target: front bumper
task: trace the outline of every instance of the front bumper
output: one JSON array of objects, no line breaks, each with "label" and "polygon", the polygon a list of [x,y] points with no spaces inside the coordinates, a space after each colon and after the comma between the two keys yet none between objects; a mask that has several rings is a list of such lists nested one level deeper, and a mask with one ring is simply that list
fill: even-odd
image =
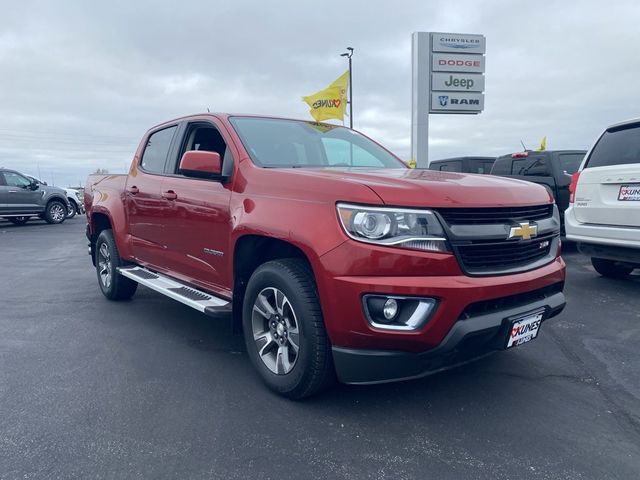
[{"label": "front bumper", "polygon": [[415,353],[400,351],[355,349],[339,347],[333,347],[333,358],[338,378],[342,383],[357,384],[370,384],[418,378],[474,360],[494,351],[503,349],[512,324],[506,319],[543,309],[544,311],[543,322],[559,314],[565,308],[565,299],[562,292],[542,289],[538,301],[528,301],[520,305],[458,320],[438,346],[425,352]]}]

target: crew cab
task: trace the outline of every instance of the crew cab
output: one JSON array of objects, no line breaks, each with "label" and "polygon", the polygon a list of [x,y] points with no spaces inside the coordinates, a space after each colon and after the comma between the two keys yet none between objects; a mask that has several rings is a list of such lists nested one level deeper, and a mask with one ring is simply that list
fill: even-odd
[{"label": "crew cab", "polygon": [[586,157],[578,172],[574,174],[570,188],[571,192],[570,206],[566,213],[567,238],[576,242],[579,251],[590,257],[594,269],[603,276],[621,278],[630,275],[636,268],[640,268],[640,118],[610,126],[604,131]]},{"label": "crew cab", "polygon": [[550,194],[541,185],[497,177],[411,169],[383,147],[354,130],[330,124],[268,117],[224,114],[203,114],[176,119],[151,128],[142,138],[127,175],[89,176],[85,189],[89,252],[96,268],[99,287],[108,300],[130,299],[140,283],[215,318],[231,318],[238,331],[243,332],[249,358],[260,376],[271,389],[290,398],[301,398],[319,392],[335,379],[349,384],[377,383],[418,377],[460,364],[492,352],[521,345],[535,339],[543,323],[563,311],[565,266],[560,254],[560,216]]},{"label": "crew cab", "polygon": [[539,184],[545,187],[553,196],[558,206],[562,223],[562,231],[564,235],[564,213],[569,205],[569,189],[572,174],[577,171],[586,153],[584,150],[546,150],[542,151],[524,151],[498,157],[492,167],[491,174],[515,178]]},{"label": "crew cab", "polygon": [[14,170],[0,168],[0,216],[5,218],[17,225],[24,225],[32,216],[37,216],[52,224],[58,224],[63,222],[67,216],[69,205],[65,191],[61,188],[43,185]]}]

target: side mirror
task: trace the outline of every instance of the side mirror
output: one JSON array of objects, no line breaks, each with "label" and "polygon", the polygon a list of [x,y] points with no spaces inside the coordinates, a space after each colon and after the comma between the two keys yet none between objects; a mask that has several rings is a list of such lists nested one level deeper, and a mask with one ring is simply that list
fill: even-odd
[{"label": "side mirror", "polygon": [[190,177],[209,179],[221,179],[221,170],[222,164],[220,154],[216,152],[191,150],[184,153],[180,162],[179,170],[181,174]]},{"label": "side mirror", "polygon": [[28,186],[27,188],[28,188],[33,191],[37,190],[39,187],[39,186],[38,182],[36,182],[32,181]]}]

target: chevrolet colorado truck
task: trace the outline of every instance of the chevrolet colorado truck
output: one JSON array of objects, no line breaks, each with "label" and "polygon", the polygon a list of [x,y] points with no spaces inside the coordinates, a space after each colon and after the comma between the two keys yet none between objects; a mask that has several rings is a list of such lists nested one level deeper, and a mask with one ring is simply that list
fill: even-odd
[{"label": "chevrolet colorado truck", "polygon": [[89,176],[84,193],[90,254],[96,268],[99,287],[109,300],[130,299],[140,284],[216,318],[231,318],[237,331],[243,333],[250,361],[269,388],[292,399],[315,394],[336,380],[357,385],[415,378],[471,361],[493,351],[516,347],[536,338],[543,322],[561,312],[565,305],[563,293],[565,266],[560,254],[560,216],[551,196],[543,186],[501,177],[411,169],[379,144],[348,128],[327,124],[267,117],[224,114],[204,114],[175,119],[152,128],[142,138],[127,175]]}]

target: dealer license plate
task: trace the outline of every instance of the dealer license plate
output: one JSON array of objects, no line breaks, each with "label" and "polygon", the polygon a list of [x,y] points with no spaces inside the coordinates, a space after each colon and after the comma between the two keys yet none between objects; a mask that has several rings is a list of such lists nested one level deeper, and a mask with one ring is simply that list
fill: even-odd
[{"label": "dealer license plate", "polygon": [[619,192],[618,201],[640,201],[640,184],[630,184],[628,185],[621,185]]},{"label": "dealer license plate", "polygon": [[527,343],[536,338],[538,334],[544,313],[543,311],[540,311],[518,318],[512,320],[511,328],[509,332],[506,348],[512,348]]}]

